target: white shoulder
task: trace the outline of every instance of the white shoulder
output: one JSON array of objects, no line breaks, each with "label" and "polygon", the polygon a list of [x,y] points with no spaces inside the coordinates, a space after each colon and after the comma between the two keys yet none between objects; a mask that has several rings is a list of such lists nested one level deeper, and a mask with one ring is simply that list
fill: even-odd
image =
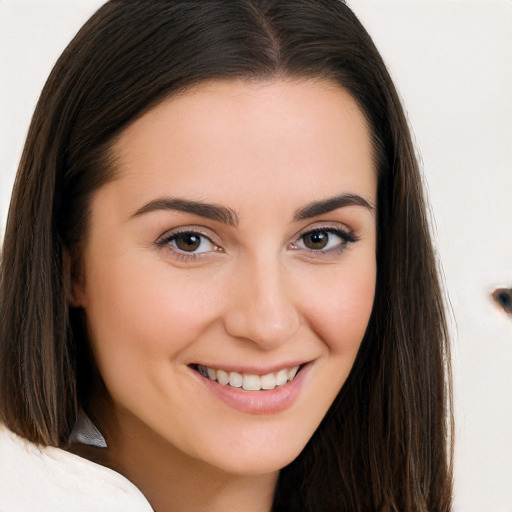
[{"label": "white shoulder", "polygon": [[60,449],[52,447],[39,447],[19,437],[0,424],[0,512],[7,512],[86,512],[152,512],[152,508],[139,490],[128,480],[117,472]]}]

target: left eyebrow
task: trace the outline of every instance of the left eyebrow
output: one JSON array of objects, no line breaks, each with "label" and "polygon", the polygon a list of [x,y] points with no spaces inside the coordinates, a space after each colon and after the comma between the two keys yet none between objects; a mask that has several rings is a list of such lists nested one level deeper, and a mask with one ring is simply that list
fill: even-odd
[{"label": "left eyebrow", "polygon": [[360,206],[369,210],[373,214],[375,214],[376,208],[372,202],[356,194],[341,194],[327,199],[311,203],[297,210],[293,216],[294,221],[299,221],[321,215],[346,206]]}]

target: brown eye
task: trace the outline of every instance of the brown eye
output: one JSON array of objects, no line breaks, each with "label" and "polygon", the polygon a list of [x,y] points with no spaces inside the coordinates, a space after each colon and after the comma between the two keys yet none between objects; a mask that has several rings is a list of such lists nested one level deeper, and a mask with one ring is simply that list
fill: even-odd
[{"label": "brown eye", "polygon": [[159,248],[171,250],[174,257],[191,258],[199,257],[208,253],[219,252],[223,252],[221,247],[214,243],[208,236],[197,231],[189,230],[170,232],[162,236],[156,243]]},{"label": "brown eye", "polygon": [[203,253],[211,252],[221,250],[212,241],[209,237],[198,232],[192,231],[183,231],[165,236],[157,242],[157,245],[161,247],[170,247],[176,252],[182,255],[187,254],[191,256],[199,255]]},{"label": "brown eye", "polygon": [[177,248],[183,251],[188,252],[192,252],[196,251],[199,247],[201,243],[201,235],[195,233],[189,232],[191,233],[182,233],[178,234],[173,237]]},{"label": "brown eye", "polygon": [[313,229],[302,234],[296,242],[291,247],[296,250],[304,250],[320,254],[331,255],[335,255],[342,252],[350,243],[354,243],[358,240],[351,232],[340,229],[327,227],[325,228],[321,227],[318,229]]},{"label": "brown eye", "polygon": [[319,250],[324,249],[328,245],[330,236],[329,232],[325,231],[314,231],[303,235],[302,239],[305,247],[312,250]]}]

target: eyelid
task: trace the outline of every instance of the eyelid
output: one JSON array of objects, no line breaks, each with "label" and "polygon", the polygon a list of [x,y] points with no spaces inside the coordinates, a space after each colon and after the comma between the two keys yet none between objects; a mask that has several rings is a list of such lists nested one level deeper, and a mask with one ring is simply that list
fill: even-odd
[{"label": "eyelid", "polygon": [[295,239],[298,239],[306,234],[313,232],[320,231],[324,231],[339,232],[352,238],[356,238],[354,231],[345,224],[340,222],[319,221],[308,225],[300,230],[295,236]]},{"label": "eyelid", "polygon": [[184,225],[186,226],[181,226],[167,230],[163,234],[159,236],[155,242],[157,244],[166,240],[174,236],[185,233],[192,233],[200,235],[205,237],[209,239],[214,243],[216,242],[212,239],[216,237],[209,230],[199,226],[193,225]]}]

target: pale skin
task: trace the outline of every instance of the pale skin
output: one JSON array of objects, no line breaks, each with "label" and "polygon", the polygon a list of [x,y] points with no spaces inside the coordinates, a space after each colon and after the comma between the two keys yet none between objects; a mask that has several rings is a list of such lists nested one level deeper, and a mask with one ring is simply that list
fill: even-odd
[{"label": "pale skin", "polygon": [[[109,447],[102,462],[126,475],[144,494],[156,512],[221,511],[269,512],[279,470],[297,457],[318,426],[350,372],[372,311],[376,277],[376,173],[367,122],[353,98],[340,87],[325,81],[276,80],[267,82],[212,81],[163,102],[129,126],[114,143],[117,178],[99,189],[91,200],[91,222],[79,276],[74,280],[74,302],[85,309],[94,357],[110,399],[109,405],[99,396],[92,397],[91,407]],[[225,401],[222,385],[199,374],[197,366],[263,375],[281,368],[300,367],[297,377],[282,388],[294,390],[278,407],[246,410]],[[278,401],[285,391],[263,390],[250,393],[274,393]],[[239,395],[241,404],[250,395]]]}]

